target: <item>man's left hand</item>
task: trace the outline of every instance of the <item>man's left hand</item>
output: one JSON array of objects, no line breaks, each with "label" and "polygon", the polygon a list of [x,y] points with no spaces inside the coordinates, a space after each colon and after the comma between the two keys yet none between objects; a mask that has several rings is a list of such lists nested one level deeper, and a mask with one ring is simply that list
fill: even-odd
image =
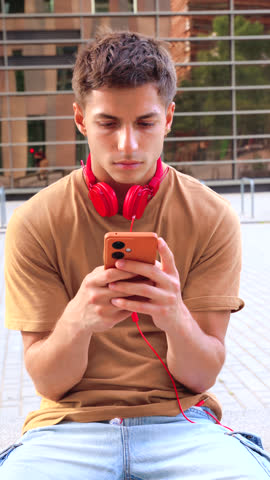
[{"label": "man's left hand", "polygon": [[[181,312],[183,305],[179,275],[175,265],[173,253],[172,253],[164,239],[158,238],[158,251],[160,256],[161,262],[156,261],[155,265],[148,264],[129,260],[118,260],[116,263],[116,268],[144,277],[150,281],[131,282],[122,281],[110,283],[109,288],[115,291],[119,291],[119,298],[113,298],[111,301],[113,305],[125,310],[150,315],[158,328],[165,331],[169,331],[175,324],[176,320],[181,318]],[[121,298],[121,293],[126,295],[130,294],[131,298]],[[132,298],[135,294],[136,300]]]}]

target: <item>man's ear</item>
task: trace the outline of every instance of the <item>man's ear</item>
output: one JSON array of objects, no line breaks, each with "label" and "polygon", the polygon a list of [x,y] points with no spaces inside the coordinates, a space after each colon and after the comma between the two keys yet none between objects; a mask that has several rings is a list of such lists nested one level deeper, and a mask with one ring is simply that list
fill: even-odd
[{"label": "man's ear", "polygon": [[166,135],[170,132],[173,119],[175,108],[175,103],[173,102],[171,102],[168,107],[167,110],[166,117],[165,134]]},{"label": "man's ear", "polygon": [[81,107],[78,103],[74,102],[73,104],[74,118],[75,123],[79,131],[85,136],[86,136],[86,129],[84,120],[84,116],[83,111]]}]

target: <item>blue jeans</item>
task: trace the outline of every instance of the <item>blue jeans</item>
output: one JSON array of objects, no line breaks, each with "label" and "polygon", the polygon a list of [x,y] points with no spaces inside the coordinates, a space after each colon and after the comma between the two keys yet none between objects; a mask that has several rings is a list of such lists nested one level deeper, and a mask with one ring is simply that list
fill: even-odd
[{"label": "blue jeans", "polygon": [[184,413],[196,423],[191,424],[180,414],[175,417],[156,416],[124,419],[122,423],[117,419],[111,421],[87,423],[63,422],[57,425],[33,429],[24,434],[18,442],[0,455],[0,480],[7,480],[117,480],[177,480],[181,479],[198,480],[261,480],[270,478],[270,455],[265,452],[261,446],[259,438],[246,434],[232,433],[215,423],[206,413],[206,408],[192,407]]}]

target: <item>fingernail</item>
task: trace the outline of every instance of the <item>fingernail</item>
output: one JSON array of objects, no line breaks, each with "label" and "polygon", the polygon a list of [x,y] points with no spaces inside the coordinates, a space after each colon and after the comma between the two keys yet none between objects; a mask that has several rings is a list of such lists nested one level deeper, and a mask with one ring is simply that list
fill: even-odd
[{"label": "fingernail", "polygon": [[115,264],[116,267],[120,267],[120,268],[124,266],[125,265],[125,261],[123,260],[118,260]]}]

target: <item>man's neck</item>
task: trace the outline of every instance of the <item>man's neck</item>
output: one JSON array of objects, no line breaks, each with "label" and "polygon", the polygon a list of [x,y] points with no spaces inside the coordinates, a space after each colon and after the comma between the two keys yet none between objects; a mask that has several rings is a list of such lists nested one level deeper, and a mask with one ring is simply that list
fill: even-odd
[{"label": "man's neck", "polygon": [[112,186],[116,194],[118,202],[119,209],[118,212],[122,215],[123,207],[126,195],[128,191],[132,186],[132,184],[130,185],[121,185],[117,184],[117,185]]}]

